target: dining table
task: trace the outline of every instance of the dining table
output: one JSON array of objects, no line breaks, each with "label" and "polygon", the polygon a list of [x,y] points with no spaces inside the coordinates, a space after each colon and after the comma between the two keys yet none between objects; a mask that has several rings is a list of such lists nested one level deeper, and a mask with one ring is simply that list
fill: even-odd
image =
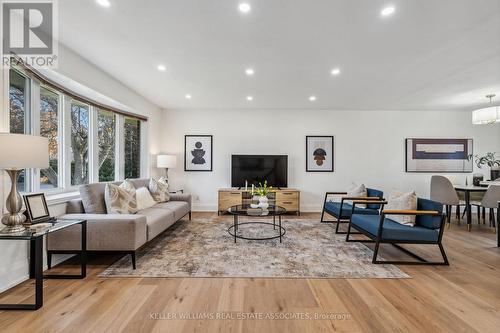
[{"label": "dining table", "polygon": [[466,185],[455,185],[454,187],[456,191],[460,192],[464,192],[465,201],[466,209],[466,217],[467,229],[469,232],[471,228],[472,216],[470,200],[470,194],[474,192],[486,192],[488,188],[488,187],[484,186]]}]

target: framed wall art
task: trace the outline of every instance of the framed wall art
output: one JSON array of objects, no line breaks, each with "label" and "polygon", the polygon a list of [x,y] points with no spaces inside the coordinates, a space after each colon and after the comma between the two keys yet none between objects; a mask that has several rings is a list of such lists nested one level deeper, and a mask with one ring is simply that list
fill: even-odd
[{"label": "framed wall art", "polygon": [[406,149],[406,172],[423,172],[446,173],[469,173],[473,171],[473,161],[468,158],[473,152],[473,139],[440,139],[418,138],[410,138],[405,141]]},{"label": "framed wall art", "polygon": [[184,165],[184,171],[213,171],[212,161],[213,159],[213,135],[185,135]]},{"label": "framed wall art", "polygon": [[306,172],[334,172],[334,136],[306,136]]}]

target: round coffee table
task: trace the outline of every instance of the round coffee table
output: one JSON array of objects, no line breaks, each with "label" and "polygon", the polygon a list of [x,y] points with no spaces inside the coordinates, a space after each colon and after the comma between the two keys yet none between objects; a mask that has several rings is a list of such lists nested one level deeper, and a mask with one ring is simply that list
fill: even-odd
[{"label": "round coffee table", "polygon": [[[234,241],[236,244],[237,238],[248,240],[270,240],[279,238],[281,244],[282,238],[286,232],[285,228],[281,224],[281,215],[286,214],[286,209],[280,206],[270,205],[267,209],[253,208],[248,204],[231,206],[228,210],[228,212],[233,215],[233,225],[228,228],[228,233],[234,237]],[[269,237],[247,237],[237,233],[240,225],[252,225],[264,227],[273,226],[273,229],[278,231],[276,235]],[[273,222],[266,222],[254,221],[239,223],[238,218],[239,216],[254,217],[273,217]],[[276,224],[276,217],[278,217],[278,224]]]}]

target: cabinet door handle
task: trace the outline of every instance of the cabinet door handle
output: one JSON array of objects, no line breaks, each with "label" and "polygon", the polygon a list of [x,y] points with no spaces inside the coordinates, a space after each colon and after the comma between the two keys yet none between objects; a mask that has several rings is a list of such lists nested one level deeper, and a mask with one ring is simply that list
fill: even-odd
[{"label": "cabinet door handle", "polygon": [[240,193],[238,192],[232,192],[229,194],[234,195],[240,195]]},{"label": "cabinet door handle", "polygon": [[283,202],[283,204],[294,204],[291,202]]}]

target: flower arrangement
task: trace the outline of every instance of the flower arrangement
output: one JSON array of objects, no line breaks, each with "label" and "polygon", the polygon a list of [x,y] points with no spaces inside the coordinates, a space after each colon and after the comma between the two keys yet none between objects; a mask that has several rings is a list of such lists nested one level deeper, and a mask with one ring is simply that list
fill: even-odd
[{"label": "flower arrangement", "polygon": [[469,160],[473,159],[476,164],[478,168],[482,168],[482,166],[486,165],[490,167],[500,166],[500,159],[496,158],[497,153],[493,152],[489,152],[484,155],[485,156],[473,155],[469,155]]},{"label": "flower arrangement", "polygon": [[265,180],[263,185],[260,181],[258,187],[252,188],[252,195],[256,195],[262,197],[266,197],[272,189],[272,185],[268,187],[267,182],[267,180]]}]

